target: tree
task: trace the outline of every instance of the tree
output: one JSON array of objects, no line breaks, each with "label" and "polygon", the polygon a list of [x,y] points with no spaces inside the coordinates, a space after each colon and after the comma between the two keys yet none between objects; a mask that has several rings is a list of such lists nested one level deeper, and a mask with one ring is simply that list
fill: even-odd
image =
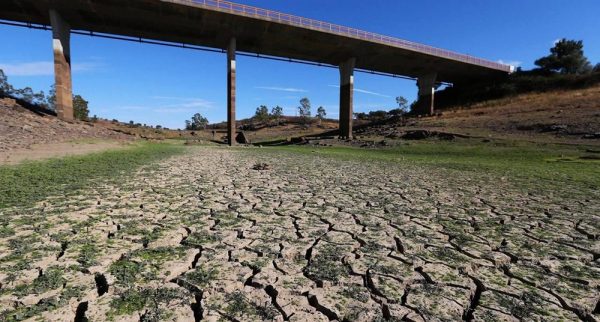
[{"label": "tree", "polygon": [[0,95],[5,95],[7,96],[12,94],[13,93],[13,89],[11,85],[8,83],[8,79],[6,75],[4,73],[2,69],[0,69]]},{"label": "tree", "polygon": [[400,116],[408,112],[409,110],[408,100],[405,97],[401,96],[397,96],[399,97],[396,97],[396,103],[398,104],[398,108],[397,109],[393,109],[388,112],[389,115],[394,116]]},{"label": "tree", "polygon": [[377,110],[379,111],[370,111],[368,115],[370,119],[384,119],[386,118],[388,114],[386,111],[382,110]]},{"label": "tree", "polygon": [[596,64],[593,70],[595,72],[600,72],[600,63]]},{"label": "tree", "polygon": [[30,104],[42,105],[46,105],[46,97],[43,91],[36,93],[33,92],[32,88],[28,87],[21,89],[14,90],[11,86],[10,91],[12,96],[15,96],[25,101]]},{"label": "tree", "polygon": [[56,104],[55,106],[56,98],[56,94],[55,85],[52,85],[49,91],[48,95],[46,99],[46,104],[50,110],[56,110]]},{"label": "tree", "polygon": [[195,113],[191,120],[192,121],[186,121],[186,130],[201,130],[205,129],[209,122],[207,118],[203,116],[199,113]]},{"label": "tree", "polygon": [[255,115],[255,119],[261,122],[266,122],[269,118],[269,111],[267,106],[263,105],[262,105],[256,109]]},{"label": "tree", "polygon": [[35,93],[33,91],[30,87],[15,90],[12,85],[8,83],[8,78],[4,73],[2,69],[0,69],[0,96],[15,96],[31,104],[46,105],[47,100],[44,92],[42,91]]},{"label": "tree", "polygon": [[357,112],[359,113],[352,113],[354,114],[354,118],[360,120],[366,120],[368,117],[366,113],[362,112]]},{"label": "tree", "polygon": [[82,96],[78,95],[74,95],[73,98],[73,111],[75,119],[81,120],[83,121],[87,121],[89,117],[89,110],[88,106],[89,102],[85,100]]},{"label": "tree", "polygon": [[281,106],[277,106],[273,108],[272,107],[271,113],[272,117],[278,121],[283,115],[283,109]]},{"label": "tree", "polygon": [[551,54],[535,61],[535,64],[545,71],[556,72],[563,74],[582,74],[590,72],[592,69],[591,65],[588,60],[584,55],[583,46],[583,41],[568,40],[564,38],[555,43],[553,48],[550,49]]},{"label": "tree", "polygon": [[416,112],[418,105],[418,100],[416,100],[412,102],[409,107],[410,112],[412,113]]},{"label": "tree", "polygon": [[305,97],[300,100],[300,105],[298,108],[300,118],[301,117],[305,119],[306,119],[311,117],[311,104],[309,99]]},{"label": "tree", "polygon": [[29,87],[26,87],[22,89],[18,89],[14,91],[14,94],[23,100],[31,104],[33,104],[34,100],[34,94],[33,90]]},{"label": "tree", "polygon": [[399,97],[396,97],[396,101],[400,110],[408,111],[408,101],[405,97],[401,96],[397,96]]},{"label": "tree", "polygon": [[406,111],[405,109],[397,108],[398,109],[393,109],[388,112],[389,115],[394,116],[399,116],[403,115]]},{"label": "tree", "polygon": [[47,106],[46,103],[46,97],[44,92],[42,91],[38,92],[40,93],[35,93],[33,96],[33,102],[34,104]]},{"label": "tree", "polygon": [[318,119],[323,120],[326,116],[327,114],[325,108],[322,106],[320,106],[317,110],[317,118],[320,118]]}]

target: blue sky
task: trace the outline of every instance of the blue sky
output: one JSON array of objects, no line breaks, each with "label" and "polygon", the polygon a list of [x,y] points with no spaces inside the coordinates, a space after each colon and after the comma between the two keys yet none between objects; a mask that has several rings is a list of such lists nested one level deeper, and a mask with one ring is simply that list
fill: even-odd
[{"label": "blue sky", "polygon": [[[384,0],[312,0],[292,1],[270,0],[240,0],[238,2],[366,30],[486,58],[531,68],[535,59],[547,54],[554,41],[562,37],[584,41],[586,54],[593,64],[600,62],[600,23],[600,0],[510,0],[496,1],[474,0],[432,0],[410,1]],[[102,117],[178,128],[197,111],[203,114],[212,122],[226,120],[226,58],[224,54],[204,52],[72,35],[73,90],[90,101],[91,113]],[[238,119],[251,116],[258,105],[283,106],[286,114],[294,114],[301,97],[309,97],[315,110],[324,105],[330,117],[337,118],[339,73],[334,69],[238,56]],[[47,91],[53,81],[51,32],[0,25],[0,68],[4,69],[13,85]],[[414,81],[357,73],[355,77],[355,112],[394,108],[396,96],[401,95],[412,101],[417,96]]]}]

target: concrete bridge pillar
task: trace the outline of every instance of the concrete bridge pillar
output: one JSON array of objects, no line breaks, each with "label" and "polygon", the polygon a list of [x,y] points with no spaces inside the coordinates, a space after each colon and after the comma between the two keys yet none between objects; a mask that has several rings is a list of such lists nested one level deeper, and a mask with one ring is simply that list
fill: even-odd
[{"label": "concrete bridge pillar", "polygon": [[236,39],[232,38],[229,43],[227,50],[228,72],[228,82],[227,89],[228,87],[227,114],[227,123],[228,121],[227,130],[228,144],[231,146],[235,145],[236,131]]},{"label": "concrete bridge pillar", "polygon": [[351,58],[340,64],[339,68],[340,72],[340,95],[339,130],[339,137],[343,139],[353,139],[352,129],[353,131],[353,99],[354,71],[356,60],[355,58]]},{"label": "concrete bridge pillar", "polygon": [[437,73],[431,73],[422,76],[418,78],[417,85],[419,90],[418,95],[417,107],[415,111],[417,115],[432,115],[434,112],[434,102],[435,86],[437,75]]},{"label": "concrete bridge pillar", "polygon": [[55,75],[55,86],[56,98],[55,103],[57,115],[61,119],[69,121],[74,120],[73,105],[70,49],[70,25],[62,19],[58,12],[54,10],[49,11],[52,28]]}]

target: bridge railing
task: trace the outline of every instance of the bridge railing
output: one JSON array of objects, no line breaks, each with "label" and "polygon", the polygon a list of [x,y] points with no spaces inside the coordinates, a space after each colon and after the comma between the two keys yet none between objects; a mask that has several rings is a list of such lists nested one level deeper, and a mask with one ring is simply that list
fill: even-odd
[{"label": "bridge railing", "polygon": [[508,72],[512,72],[512,67],[510,66],[475,57],[401,39],[330,23],[269,10],[223,0],[167,0],[165,1],[189,4],[200,6],[210,9],[266,20],[340,35],[384,44],[446,58]]}]

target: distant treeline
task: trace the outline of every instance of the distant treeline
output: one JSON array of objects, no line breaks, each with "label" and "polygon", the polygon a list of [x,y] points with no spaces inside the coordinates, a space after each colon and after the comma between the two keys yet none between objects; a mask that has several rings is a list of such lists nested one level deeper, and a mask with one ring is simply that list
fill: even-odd
[{"label": "distant treeline", "polygon": [[[56,92],[53,84],[47,96],[43,91],[36,93],[29,86],[21,89],[15,88],[8,82],[8,78],[2,69],[0,69],[0,98],[10,98],[15,100],[20,105],[32,111],[40,113],[56,115],[56,107],[55,103],[56,99]],[[75,119],[86,121],[90,120],[88,102],[80,95],[73,95],[73,110]],[[92,119],[93,120],[97,119],[96,115]]]}]

